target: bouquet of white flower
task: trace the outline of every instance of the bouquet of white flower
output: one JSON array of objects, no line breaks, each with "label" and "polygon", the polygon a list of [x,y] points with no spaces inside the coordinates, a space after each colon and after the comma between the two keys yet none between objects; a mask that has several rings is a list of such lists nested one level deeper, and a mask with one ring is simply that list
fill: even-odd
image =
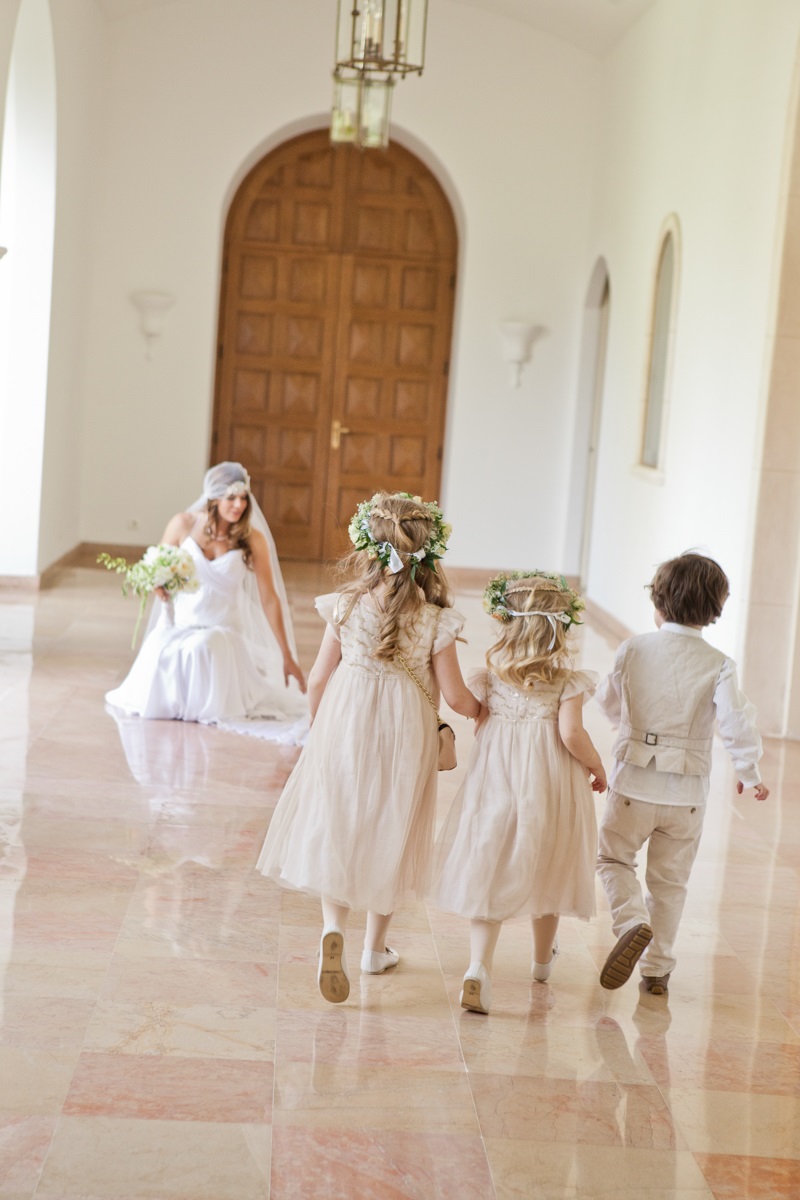
[{"label": "bouquet of white flower", "polygon": [[161,544],[148,547],[141,560],[131,565],[123,558],[112,558],[108,553],[101,553],[96,560],[123,577],[122,590],[124,596],[130,591],[140,597],[140,607],[132,642],[134,648],[149,594],[161,587],[171,596],[180,591],[197,591],[200,585],[196,575],[195,566],[190,554],[175,545]]}]

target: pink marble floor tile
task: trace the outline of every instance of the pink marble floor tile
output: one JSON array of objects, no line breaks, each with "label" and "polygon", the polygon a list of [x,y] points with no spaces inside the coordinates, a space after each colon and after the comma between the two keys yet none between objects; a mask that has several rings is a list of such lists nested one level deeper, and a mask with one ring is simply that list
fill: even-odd
[{"label": "pink marble floor tile", "polygon": [[27,856],[26,877],[32,880],[92,880],[122,883],[126,882],[135,883],[138,876],[138,853],[119,855],[97,853],[93,854],[78,850],[58,848],[32,849]]},{"label": "pink marble floor tile", "polygon": [[498,1200],[713,1200],[712,1194],[690,1152],[636,1149],[627,1147],[496,1139],[486,1139],[485,1143]]},{"label": "pink marble floor tile", "polygon": [[[349,999],[345,1003],[345,1009],[355,1008],[389,1016],[404,1015],[426,1018],[446,1018],[450,1010],[448,1000],[443,987],[441,973],[435,967],[401,962],[400,966],[383,975],[373,976],[353,972]],[[278,997],[278,1007],[283,1011],[300,1010],[320,1011],[328,1008],[327,1002],[320,996],[314,966],[290,963],[280,966]]]},{"label": "pink marble floor tile", "polygon": [[283,1063],[279,1060],[275,1073],[274,1124],[328,1129],[381,1130],[478,1134],[479,1130],[468,1078],[465,1072],[368,1065],[312,1063]]},{"label": "pink marble floor tile", "polygon": [[787,1159],[752,1157],[733,1155],[695,1153],[695,1159],[711,1189],[714,1200],[795,1200],[800,1194],[800,1161]]},{"label": "pink marble floor tile", "polygon": [[4,1116],[48,1116],[60,1112],[68,1090],[79,1052],[76,1046],[47,1046],[11,1043],[0,1045],[0,1113]]},{"label": "pink marble floor tile", "polygon": [[755,1042],[748,1039],[704,1039],[688,1036],[678,1029],[665,1038],[644,1035],[636,1046],[653,1073],[654,1080],[663,1088],[675,1087],[792,1096],[800,1094],[800,1045],[787,1045],[774,1042]]},{"label": "pink marble floor tile", "polygon": [[313,1015],[300,1011],[279,1011],[277,1020],[276,1051],[279,1062],[347,1063],[354,1065],[439,1069],[452,1071],[463,1070],[462,1052],[450,1019],[378,1014],[363,1010],[347,1011],[340,1007],[328,1006],[325,1010]]},{"label": "pink marble floor tile", "polygon": [[71,913],[52,908],[47,914],[37,908],[15,912],[12,943],[16,947],[36,947],[48,945],[106,952],[111,955],[120,930],[121,916],[98,907],[94,912],[85,911]]},{"label": "pink marble floor tile", "polygon": [[70,1049],[80,1050],[95,1007],[94,999],[67,999],[63,997],[43,997],[7,993],[0,996],[0,1045]]},{"label": "pink marble floor tile", "polygon": [[273,1085],[273,1069],[270,1063],[95,1053],[85,1053],[80,1056],[64,1106],[65,1114],[71,1116],[108,1116],[157,1120],[188,1120],[255,1124],[270,1121]]},{"label": "pink marble floor tile", "polygon": [[247,1125],[219,1122],[138,1120],[119,1117],[63,1117],[58,1122],[36,1195],[38,1200],[265,1200],[269,1190],[271,1127],[265,1124]]},{"label": "pink marble floor tile", "polygon": [[0,1116],[0,1196],[5,1200],[28,1200],[33,1196],[46,1155],[51,1142],[56,1123],[56,1116],[23,1116],[12,1118]]},{"label": "pink marble floor tile", "polygon": [[121,1003],[146,1003],[154,1000],[179,1006],[186,1006],[201,1003],[215,1006],[240,1005],[259,1007],[274,1007],[276,1000],[276,968],[266,963],[227,962],[203,960],[190,961],[150,958],[127,958],[117,955],[113,959],[102,989],[102,997]]},{"label": "pink marble floor tile", "polygon": [[149,822],[145,820],[131,820],[106,814],[104,818],[79,817],[53,813],[47,815],[30,812],[26,806],[24,813],[24,839],[27,850],[51,848],[71,848],[94,854],[116,854],[126,858],[143,852],[152,836]]},{"label": "pink marble floor tile", "polygon": [[653,1076],[634,1039],[627,1038],[616,1021],[602,1017],[594,1027],[561,1029],[556,1026],[516,1021],[505,1024],[495,1021],[462,1021],[459,1026],[459,1038],[468,1070],[473,1073],[520,1075],[577,1080],[593,1079],[629,1084],[654,1082]]},{"label": "pink marble floor tile", "polygon": [[470,1078],[482,1132],[485,1137],[529,1138],[533,1127],[539,1139],[605,1145],[621,1145],[647,1149],[681,1149],[682,1141],[659,1089],[647,1084],[622,1084],[590,1080],[581,1082],[546,1078],[473,1074]]},{"label": "pink marble floor tile", "polygon": [[3,972],[2,984],[6,995],[45,998],[92,999],[97,996],[106,979],[110,955],[93,951],[76,955],[74,951],[59,949],[52,951],[47,946],[44,951],[37,947],[35,959],[30,959],[16,953]]},{"label": "pink marble floor tile", "polygon": [[372,1133],[346,1130],[307,1130],[289,1125],[273,1130],[271,1200],[400,1200],[430,1200],[441,1197],[456,1197],[460,1200],[492,1200],[495,1194],[481,1139],[470,1135],[391,1132]]},{"label": "pink marble floor tile", "polygon": [[272,1062],[274,1058],[276,1014],[274,1008],[220,1007],[197,1005],[182,1007],[156,1002],[125,1005],[101,1000],[95,1007],[83,1044],[85,1050],[121,1054],[157,1055],[197,1059],[234,1059]]}]

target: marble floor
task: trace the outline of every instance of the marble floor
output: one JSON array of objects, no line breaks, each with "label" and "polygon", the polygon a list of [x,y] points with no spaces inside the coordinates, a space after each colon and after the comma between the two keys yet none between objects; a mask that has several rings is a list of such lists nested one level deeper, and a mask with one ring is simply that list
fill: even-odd
[{"label": "marble floor", "polygon": [[[466,924],[419,904],[398,913],[391,940],[403,957],[395,973],[356,978],[347,1004],[329,1007],[315,989],[315,956],[320,924],[315,902],[272,886],[253,870],[273,806],[298,751],[191,724],[114,721],[101,697],[126,670],[135,604],[121,600],[115,579],[98,570],[72,569],[39,595],[0,592],[0,1199],[8,1200],[288,1200],[431,1200],[574,1200],[767,1200],[800,1196],[800,931],[797,918],[800,859],[800,744],[767,743],[763,775],[774,791],[766,806],[737,796],[727,758],[717,749],[709,813],[678,947],[680,961],[668,999],[639,994],[635,980],[616,992],[603,992],[595,975],[613,940],[601,895],[595,921],[563,923],[561,957],[548,985],[531,983],[526,923],[506,926],[496,956],[493,1011],[487,1018],[460,1010],[457,992],[468,958]],[[331,587],[316,569],[288,570],[304,666],[312,661],[321,631],[310,598]],[[464,668],[479,666],[491,629],[476,592],[460,590],[457,604],[468,618]],[[588,626],[582,631],[581,662],[600,671],[608,667],[614,647]],[[442,813],[459,783],[471,736],[464,721],[455,720],[462,766],[439,780]],[[607,757],[611,739],[598,710],[587,708],[587,725]],[[351,960],[358,960],[358,920],[353,920]]]}]

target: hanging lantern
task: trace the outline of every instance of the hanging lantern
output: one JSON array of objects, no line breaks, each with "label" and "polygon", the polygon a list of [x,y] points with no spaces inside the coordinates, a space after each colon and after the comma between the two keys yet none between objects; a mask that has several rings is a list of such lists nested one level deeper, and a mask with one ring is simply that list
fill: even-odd
[{"label": "hanging lantern", "polygon": [[388,146],[391,97],[396,78],[423,72],[428,0],[338,0],[336,57],[331,135],[331,141],[351,143],[363,148]]}]

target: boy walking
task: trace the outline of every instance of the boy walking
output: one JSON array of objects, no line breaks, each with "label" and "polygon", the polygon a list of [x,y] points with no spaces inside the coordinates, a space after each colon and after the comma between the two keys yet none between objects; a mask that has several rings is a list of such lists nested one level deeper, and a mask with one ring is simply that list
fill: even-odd
[{"label": "boy walking", "polygon": [[[702,629],[717,620],[729,595],[729,581],[719,565],[703,555],[687,553],[660,565],[649,587],[658,631],[629,639],[619,647],[613,669],[596,694],[600,705],[618,730],[606,809],[599,833],[598,871],[610,905],[617,942],[601,970],[600,985],[611,990],[626,983],[640,957],[644,988],[654,994],[665,994],[675,963],[673,947],[685,901],[688,881],[699,844],[709,786],[714,721],[738,776],[737,790],[754,787],[756,800],[766,800],[770,792],[761,782],[757,764],[762,751],[753,708],[738,687],[735,663],[703,640]],[[648,842],[646,873],[647,895],[645,899],[635,873],[636,854]]]}]

